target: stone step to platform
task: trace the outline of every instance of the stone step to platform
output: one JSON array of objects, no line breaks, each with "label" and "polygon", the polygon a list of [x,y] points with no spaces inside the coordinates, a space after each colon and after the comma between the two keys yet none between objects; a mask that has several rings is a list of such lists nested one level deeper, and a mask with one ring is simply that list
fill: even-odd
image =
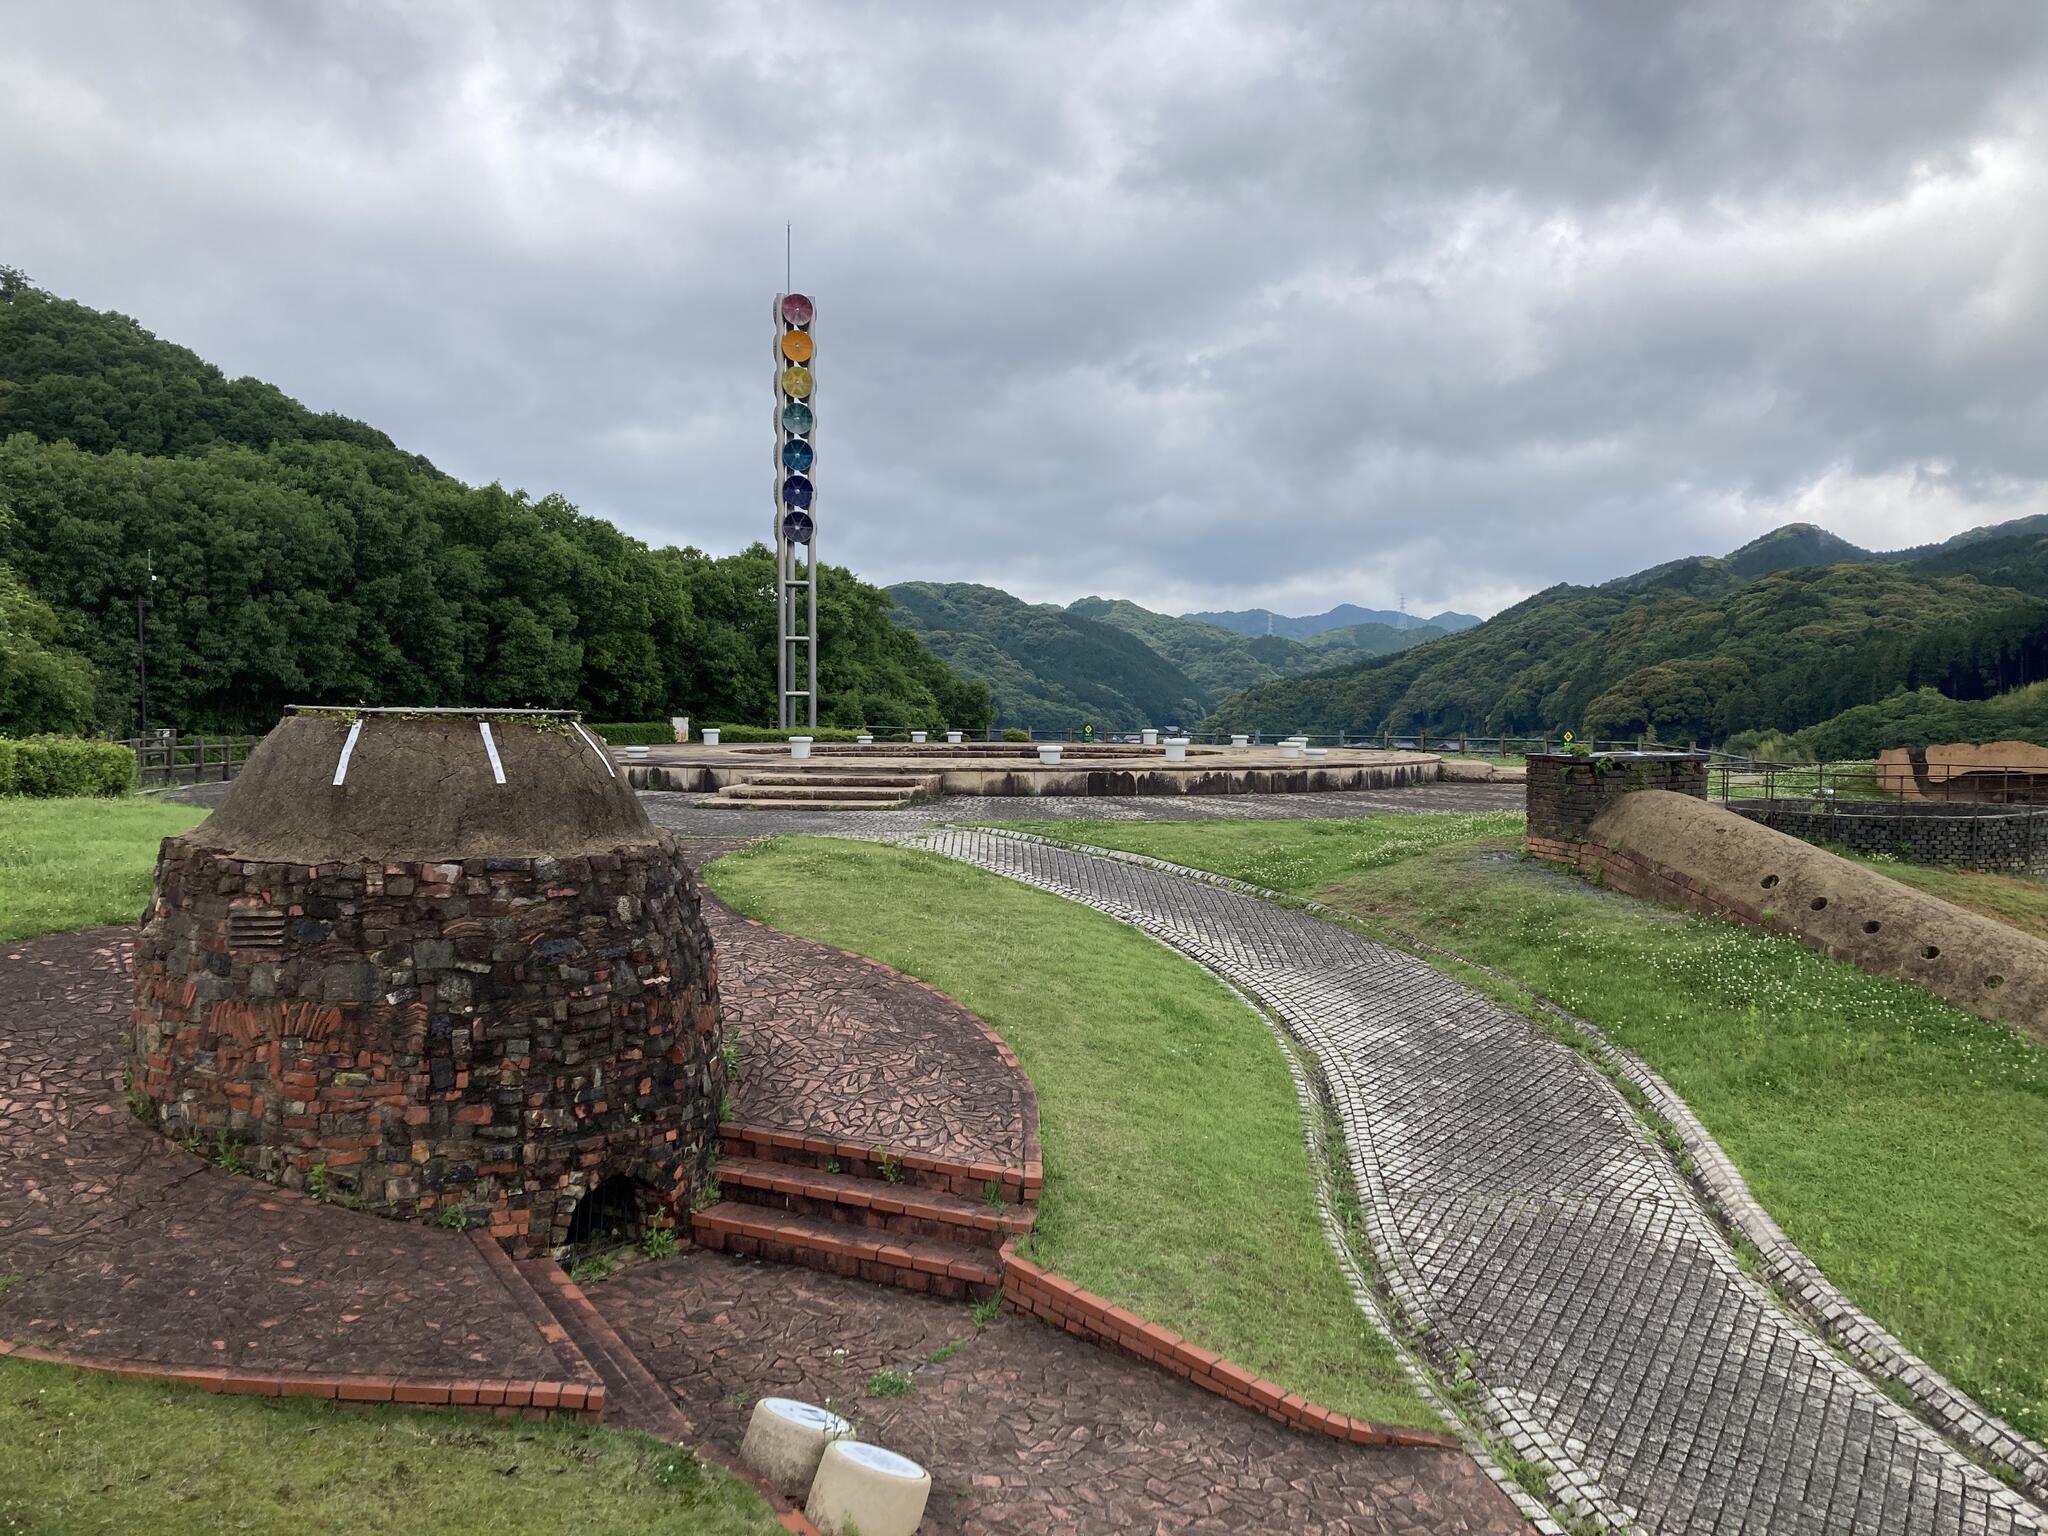
[{"label": "stone step to platform", "polygon": [[747,1157],[725,1157],[718,1163],[717,1180],[728,1201],[773,1211],[832,1220],[878,1237],[889,1234],[995,1251],[1008,1237],[1030,1231],[1034,1221],[1032,1208],[996,1199],[996,1203],[906,1184]]},{"label": "stone step to platform", "polygon": [[826,799],[810,798],[775,800],[763,799],[731,798],[722,793],[717,796],[695,802],[695,809],[730,810],[792,810],[849,811],[902,809],[913,803],[912,797],[856,799]]},{"label": "stone step to platform", "polygon": [[768,773],[750,773],[733,782],[752,787],[782,787],[827,786],[845,788],[907,789],[937,794],[940,781],[937,776],[841,772],[808,773],[789,771]]},{"label": "stone step to platform", "polygon": [[789,784],[763,783],[751,779],[726,785],[717,793],[723,798],[766,802],[791,799],[837,800],[884,799],[907,802],[917,795],[917,786],[910,783],[860,786],[802,783]]},{"label": "stone step to platform", "polygon": [[692,1240],[704,1248],[821,1270],[957,1300],[984,1300],[1001,1293],[1002,1260],[988,1249],[874,1231],[821,1217],[782,1212],[735,1201],[724,1201],[697,1212],[692,1219]]}]

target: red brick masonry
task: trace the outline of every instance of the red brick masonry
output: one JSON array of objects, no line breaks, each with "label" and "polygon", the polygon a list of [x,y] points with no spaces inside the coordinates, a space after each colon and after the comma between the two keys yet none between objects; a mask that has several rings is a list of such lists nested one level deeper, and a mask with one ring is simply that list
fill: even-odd
[{"label": "red brick masonry", "polygon": [[1003,1302],[1011,1310],[1040,1319],[1109,1348],[1157,1365],[1196,1386],[1284,1424],[1361,1445],[1463,1449],[1456,1439],[1448,1435],[1356,1419],[1316,1405],[1084,1289],[1016,1253],[1014,1241],[1004,1246]]}]

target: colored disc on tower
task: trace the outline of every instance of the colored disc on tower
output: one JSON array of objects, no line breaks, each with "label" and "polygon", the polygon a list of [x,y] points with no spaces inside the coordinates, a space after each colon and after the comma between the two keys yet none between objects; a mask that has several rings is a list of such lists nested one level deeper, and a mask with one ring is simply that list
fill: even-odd
[{"label": "colored disc on tower", "polygon": [[812,338],[807,332],[792,330],[783,333],[780,339],[780,349],[783,356],[792,363],[807,363],[814,354],[814,344]]},{"label": "colored disc on tower", "polygon": [[814,490],[813,484],[805,475],[793,474],[784,479],[781,490],[782,502],[791,507],[801,509],[811,506]]},{"label": "colored disc on tower", "polygon": [[780,419],[783,430],[802,436],[810,435],[815,421],[810,407],[799,402],[790,402],[784,406]]},{"label": "colored disc on tower", "polygon": [[814,307],[811,299],[805,295],[793,293],[783,297],[781,308],[782,320],[790,326],[808,326],[813,319]]},{"label": "colored disc on tower", "polygon": [[808,545],[811,541],[814,526],[812,518],[807,513],[800,511],[789,511],[783,518],[781,528],[784,539],[790,543]]},{"label": "colored disc on tower", "polygon": [[800,366],[791,366],[783,371],[780,377],[780,385],[784,394],[795,399],[803,399],[810,394],[813,382],[811,371],[807,368]]},{"label": "colored disc on tower", "polygon": [[781,462],[786,470],[800,474],[809,470],[814,460],[814,451],[811,444],[798,438],[784,442],[781,451]]}]

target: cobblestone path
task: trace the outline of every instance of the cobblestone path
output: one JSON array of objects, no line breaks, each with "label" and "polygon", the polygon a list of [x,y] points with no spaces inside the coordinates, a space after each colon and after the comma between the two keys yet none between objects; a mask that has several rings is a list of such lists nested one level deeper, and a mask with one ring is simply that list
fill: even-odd
[{"label": "cobblestone path", "polygon": [[[934,1480],[923,1531],[985,1536],[1211,1533],[1228,1536],[1514,1536],[1525,1527],[1513,1507],[1469,1457],[1441,1450],[1354,1447],[1276,1424],[1144,1365],[1025,1319],[1007,1315],[978,1329],[967,1307],[817,1272],[699,1252],[629,1270],[590,1291],[592,1300],[675,1399],[696,1433],[736,1449],[753,1401],[769,1393],[827,1402],[858,1419],[862,1435],[916,1458]],[[912,1388],[896,1398],[869,1396],[864,1385],[882,1369],[909,1374]]]},{"label": "cobblestone path", "polygon": [[1754,1282],[1618,1094],[1583,1060],[1520,1017],[1394,950],[1330,922],[1158,866],[996,833],[938,828],[911,843],[1053,892],[1138,925],[1268,1004],[1319,1060],[1338,1108],[1382,1264],[1402,1306],[1434,1330],[1443,1355],[1472,1363],[1486,1417],[1520,1455],[1549,1464],[1602,1516],[1662,1533],[1994,1533],[2048,1531],[2048,1517],[1979,1469],[1833,1354]]}]

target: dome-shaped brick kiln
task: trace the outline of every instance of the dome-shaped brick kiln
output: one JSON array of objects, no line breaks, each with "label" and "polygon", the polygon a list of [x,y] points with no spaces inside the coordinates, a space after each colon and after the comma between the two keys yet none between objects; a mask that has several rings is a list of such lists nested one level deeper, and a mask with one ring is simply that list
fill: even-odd
[{"label": "dome-shaped brick kiln", "polygon": [[724,1085],[716,970],[693,879],[672,837],[657,831],[600,744],[571,714],[527,711],[299,711],[271,731],[207,822],[164,844],[136,958],[133,1077],[167,1134],[233,1143],[251,1170],[396,1216],[482,1224],[527,1255],[558,1247],[596,1225],[633,1227],[663,1210],[683,1216],[708,1167]]}]

